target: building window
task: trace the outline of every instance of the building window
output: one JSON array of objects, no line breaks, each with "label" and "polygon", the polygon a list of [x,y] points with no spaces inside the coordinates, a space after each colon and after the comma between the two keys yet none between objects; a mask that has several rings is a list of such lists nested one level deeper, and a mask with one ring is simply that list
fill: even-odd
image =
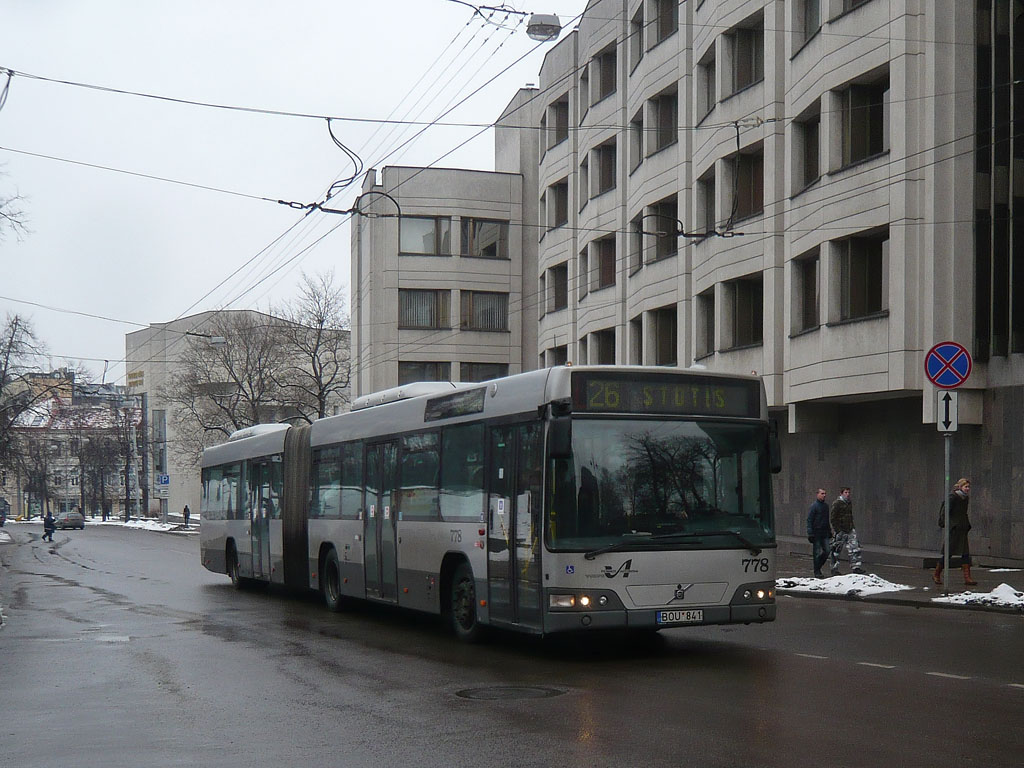
[{"label": "building window", "polygon": [[579,82],[579,102],[580,122],[582,123],[588,111],[591,100],[591,95],[589,69],[589,65],[582,66]]},{"label": "building window", "polygon": [[843,0],[842,10],[844,13],[850,11],[859,6],[865,4],[869,0]]},{"label": "building window", "polygon": [[713,287],[697,295],[697,336],[696,341],[697,357],[703,357],[714,353],[715,349],[715,293]]},{"label": "building window", "polygon": [[568,181],[565,179],[552,185],[548,189],[547,197],[549,221],[549,228],[556,228],[564,225],[568,223]]},{"label": "building window", "polygon": [[820,319],[819,252],[815,251],[794,261],[794,271],[796,302],[796,309],[795,316],[797,333],[819,327]]},{"label": "building window", "polygon": [[732,281],[725,284],[726,299],[731,303],[731,347],[741,347],[763,343],[763,279],[761,275],[756,276]]},{"label": "building window", "polygon": [[867,316],[881,312],[883,307],[884,255],[888,245],[888,233],[883,235],[864,237],[854,237],[840,242],[840,317],[844,320]]},{"label": "building window", "polygon": [[633,274],[641,269],[643,265],[644,241],[643,216],[638,216],[631,220],[629,225],[628,242],[628,248],[629,266],[630,274]]},{"label": "building window", "polygon": [[599,365],[615,365],[615,329],[607,329],[593,333],[595,354],[596,358],[595,363]]},{"label": "building window", "polygon": [[548,148],[552,147],[568,139],[569,115],[569,104],[568,95],[565,95],[558,101],[552,104],[549,109],[548,126]]},{"label": "building window", "polygon": [[451,222],[449,217],[413,217],[401,216],[400,221],[400,238],[399,247],[400,253],[416,255],[451,255]]},{"label": "building window", "polygon": [[706,235],[714,233],[717,225],[716,212],[716,188],[714,170],[713,165],[708,173],[698,181],[697,190],[697,204],[698,228]]},{"label": "building window", "polygon": [[398,365],[398,385],[403,385],[417,382],[430,381],[450,381],[450,362],[432,362],[400,361]]},{"label": "building window", "polygon": [[613,94],[616,90],[616,80],[617,58],[616,44],[613,44],[594,57],[595,69],[598,79],[594,91],[592,103],[595,104]]},{"label": "building window", "polygon": [[563,263],[548,269],[549,276],[548,283],[550,292],[547,303],[550,312],[565,309],[568,305],[568,263]]},{"label": "building window", "polygon": [[653,310],[652,315],[655,347],[654,351],[655,357],[654,364],[660,366],[672,366],[677,365],[677,310],[674,305]]},{"label": "building window", "polygon": [[820,178],[820,114],[816,114],[797,123],[797,133],[801,146],[801,153],[802,167],[799,174],[802,183],[800,189],[806,188]]},{"label": "building window", "polygon": [[540,318],[544,316],[548,310],[546,306],[547,295],[546,290],[546,274],[542,273],[539,277],[539,285],[538,298],[540,314]]},{"label": "building window", "polygon": [[589,275],[589,266],[588,249],[585,247],[579,254],[578,266],[579,270],[578,279],[578,300],[582,300],[588,294],[590,282]]},{"label": "building window", "polygon": [[508,364],[490,363],[471,363],[464,362],[460,364],[460,381],[465,382],[480,382],[508,376]]},{"label": "building window", "polygon": [[762,152],[747,154],[741,154],[733,161],[734,171],[736,175],[736,198],[734,202],[735,219],[742,219],[763,213],[764,177],[764,160]]},{"label": "building window", "polygon": [[643,365],[643,316],[642,314],[635,317],[629,321],[629,363],[633,365]]},{"label": "building window", "polygon": [[843,131],[843,166],[849,165],[888,151],[888,112],[889,84],[887,74],[883,79],[871,84],[854,84],[842,92],[841,103]]},{"label": "building window", "polygon": [[642,1],[630,23],[629,51],[630,61],[630,72],[634,70],[643,57],[645,51],[644,38],[644,5]]},{"label": "building window", "polygon": [[508,240],[509,224],[505,221],[463,218],[461,222],[461,246],[462,256],[467,257],[498,259],[509,259]]},{"label": "building window", "polygon": [[597,167],[597,195],[616,188],[616,171],[617,159],[616,140],[613,139],[599,146],[594,150],[594,154]]},{"label": "building window", "polygon": [[813,37],[819,30],[821,25],[820,6],[820,0],[802,0],[802,29],[804,42]]},{"label": "building window", "polygon": [[678,0],[655,0],[654,5],[654,11],[656,15],[654,22],[654,28],[656,37],[654,44],[659,43],[674,34],[678,28]]},{"label": "building window", "polygon": [[656,203],[650,207],[650,223],[654,225],[654,231],[656,232],[654,258],[655,261],[674,256],[678,250],[678,208],[676,195]]},{"label": "building window", "polygon": [[577,347],[577,357],[580,364],[585,365],[589,363],[587,338],[585,336],[579,339]]},{"label": "building window", "polygon": [[717,72],[714,46],[712,45],[708,53],[698,66],[698,113],[703,120],[714,108],[717,102]]},{"label": "building window", "polygon": [[547,350],[547,363],[549,367],[554,366],[565,365],[568,361],[568,345],[560,345]]},{"label": "building window", "polygon": [[450,290],[441,290],[399,289],[399,328],[406,329],[450,329]]},{"label": "building window", "polygon": [[676,89],[672,89],[662,93],[650,100],[652,117],[655,124],[654,140],[651,154],[655,153],[666,147],[676,143],[678,139],[678,95]]},{"label": "building window", "polygon": [[644,125],[643,108],[631,119],[629,130],[629,152],[630,172],[635,171],[639,167],[643,160],[644,146]]},{"label": "building window", "polygon": [[595,250],[595,290],[615,285],[616,280],[616,244],[615,235],[594,241],[593,245]]},{"label": "building window", "polygon": [[460,291],[461,299],[461,329],[465,330],[488,331],[508,331],[508,294],[504,293],[490,292],[468,291]]},{"label": "building window", "polygon": [[579,209],[582,210],[586,205],[589,199],[590,195],[589,164],[589,160],[585,158],[580,166],[579,175]]},{"label": "building window", "polygon": [[734,30],[729,36],[732,44],[733,62],[733,73],[732,92],[735,93],[764,79],[764,42],[763,23],[759,20],[756,28],[742,28]]}]

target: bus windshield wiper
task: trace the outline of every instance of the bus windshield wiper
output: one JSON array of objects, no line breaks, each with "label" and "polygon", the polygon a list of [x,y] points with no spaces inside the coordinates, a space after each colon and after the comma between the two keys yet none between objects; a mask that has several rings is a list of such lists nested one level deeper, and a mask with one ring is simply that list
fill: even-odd
[{"label": "bus windshield wiper", "polygon": [[667,533],[651,535],[643,534],[641,538],[632,538],[620,541],[610,545],[590,551],[584,554],[585,559],[592,560],[598,555],[622,549],[634,544],[646,541],[663,541],[671,539],[698,539],[707,536],[725,535],[737,538],[756,557],[762,550],[737,531],[724,529],[704,531]]}]

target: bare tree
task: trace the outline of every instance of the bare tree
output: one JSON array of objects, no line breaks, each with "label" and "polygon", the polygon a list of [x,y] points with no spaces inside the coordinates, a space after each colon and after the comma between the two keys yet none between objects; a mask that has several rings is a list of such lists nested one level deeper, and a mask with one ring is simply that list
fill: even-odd
[{"label": "bare tree", "polygon": [[285,364],[277,375],[285,405],[295,410],[299,416],[308,422],[331,415],[335,408],[345,408],[349,401],[350,365],[349,319],[345,311],[345,291],[336,285],[333,270],[313,276],[303,273],[299,297],[275,312],[287,322],[280,329],[288,349]]},{"label": "bare tree", "polygon": [[286,363],[287,351],[282,335],[283,322],[277,318],[253,312],[224,312],[217,316],[207,328],[209,335],[195,335],[188,338],[176,372],[161,393],[162,399],[176,407],[171,408],[176,435],[174,450],[184,459],[195,463],[204,447],[223,440],[235,430],[266,421],[276,421],[286,416],[279,377]]},{"label": "bare tree", "polygon": [[[0,242],[4,241],[7,231],[13,232],[17,239],[21,240],[24,235],[28,233],[27,222],[27,216],[22,206],[26,198],[14,192],[13,194],[0,194]],[[0,177],[7,175],[0,172]]]},{"label": "bare tree", "polygon": [[20,418],[38,404],[51,397],[59,382],[52,387],[31,387],[27,379],[28,375],[40,371],[37,362],[46,349],[38,342],[30,322],[18,314],[8,314],[0,331],[0,464],[13,462],[12,450],[14,446],[15,426]]}]

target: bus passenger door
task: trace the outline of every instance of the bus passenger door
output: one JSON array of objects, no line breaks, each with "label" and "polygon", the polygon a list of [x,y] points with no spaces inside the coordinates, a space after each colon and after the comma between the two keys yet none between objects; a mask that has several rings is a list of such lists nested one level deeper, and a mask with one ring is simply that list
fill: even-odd
[{"label": "bus passenger door", "polygon": [[252,577],[259,579],[269,579],[271,574],[270,541],[270,520],[274,513],[274,506],[277,501],[272,484],[272,465],[265,461],[252,464],[249,484],[250,490],[250,524],[252,555]]},{"label": "bus passenger door", "polygon": [[525,627],[541,627],[540,572],[539,561],[542,481],[542,424],[532,424],[496,427],[490,433],[490,472],[488,494],[488,571],[490,615],[492,619]]},{"label": "bus passenger door", "polygon": [[397,510],[394,503],[397,472],[397,442],[392,441],[367,446],[366,461],[366,513],[364,517],[364,564],[367,597],[397,601],[397,562],[396,529]]}]

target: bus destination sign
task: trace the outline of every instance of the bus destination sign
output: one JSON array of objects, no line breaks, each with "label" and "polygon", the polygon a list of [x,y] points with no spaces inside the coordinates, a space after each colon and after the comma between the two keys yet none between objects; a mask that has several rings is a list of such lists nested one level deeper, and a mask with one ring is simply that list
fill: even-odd
[{"label": "bus destination sign", "polygon": [[579,371],[573,374],[573,411],[610,413],[661,414],[758,418],[760,414],[760,387],[757,381],[740,381],[703,376],[674,376],[644,373],[621,374],[615,373],[595,373]]}]

